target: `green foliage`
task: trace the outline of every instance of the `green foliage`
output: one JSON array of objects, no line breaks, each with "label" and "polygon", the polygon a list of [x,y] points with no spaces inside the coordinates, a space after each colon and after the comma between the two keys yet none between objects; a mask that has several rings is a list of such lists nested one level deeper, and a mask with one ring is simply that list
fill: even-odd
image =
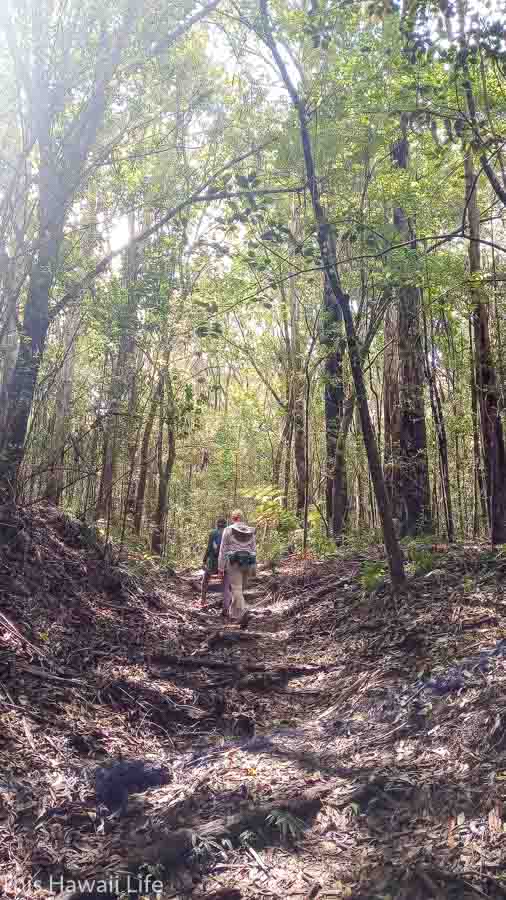
[{"label": "green foliage", "polygon": [[[293,442],[287,502],[272,480],[284,481],[284,462],[274,474],[291,390],[309,373],[310,498],[322,508],[325,502],[324,358],[343,330],[339,323],[327,328],[322,306],[320,252],[305,183],[299,135],[288,96],[268,86],[256,33],[230,19],[217,51],[207,19],[163,55],[153,55],[154,28],[165,35],[199,4],[185,0],[181,8],[154,0],[148,11],[132,12],[117,71],[97,106],[94,100],[97,59],[108,72],[107,47],[131,6],[123,0],[112,6],[87,0],[49,7],[43,34],[34,32],[36,1],[11,5],[13,40],[0,35],[2,61],[0,193],[5,196],[1,239],[10,264],[0,266],[0,293],[8,299],[18,292],[14,319],[21,323],[29,296],[33,249],[44,239],[37,216],[43,182],[39,141],[26,142],[33,122],[47,110],[47,167],[61,187],[77,186],[65,200],[64,238],[47,270],[56,272],[49,305],[77,287],[76,300],[51,324],[39,374],[37,411],[32,411],[26,465],[28,495],[43,495],[56,460],[64,459],[65,485],[61,506],[94,518],[106,448],[115,447],[115,481],[108,534],[117,542],[124,538],[147,565],[161,471],[168,455],[168,424],[175,434],[176,460],[167,500],[165,558],[180,564],[198,563],[214,518],[239,504],[256,519],[262,555],[276,565],[288,543],[303,544],[295,509]],[[496,168],[504,129],[504,24],[494,18],[458,38],[444,36],[445,25],[425,2],[415,4],[408,27],[395,7],[353,4],[310,3],[304,8],[272,1],[275,37],[299,63],[315,146],[316,164],[336,238],[341,280],[364,329],[373,319],[385,292],[395,298],[400,287],[421,288],[431,356],[447,432],[454,506],[462,535],[472,535],[474,459],[469,381],[469,317],[476,299],[491,303],[492,354],[502,382],[504,334],[503,260],[500,252],[482,252],[483,271],[469,276],[466,242],[439,243],[437,236],[460,233],[464,200],[463,165],[471,136]],[[354,422],[346,450],[351,508],[345,546],[360,549],[382,541],[371,501],[361,429]],[[172,385],[156,407],[148,448],[148,478],[141,536],[133,537],[132,511],[123,514],[129,477],[134,494],[139,482],[139,456],[160,372],[167,371]],[[381,422],[384,339],[380,329],[368,355],[367,389],[376,424]],[[125,240],[131,230],[153,229],[149,238],[86,281],[121,232]],[[315,507],[309,511],[308,549],[323,559],[337,552]],[[487,230],[493,241],[496,199],[482,170],[475,188]],[[96,131],[78,124],[76,115],[104,106],[93,147],[81,148],[83,135]],[[44,69],[37,94],[18,90],[20,71],[33,81],[32,65],[41,58]],[[433,566],[429,548],[412,551],[404,542],[413,572]],[[428,450],[432,474],[438,471],[437,436],[427,407]],[[416,242],[401,241],[393,210],[401,211],[416,231]],[[411,157],[407,169],[395,164],[394,151],[405,131]],[[473,90],[478,113],[472,128],[465,108],[468,89]],[[244,21],[257,21],[258,4],[245,0]],[[366,586],[383,576],[371,566],[361,574]],[[157,230],[156,224],[172,206],[180,211]],[[352,384],[348,359],[344,361],[345,388]],[[0,376],[5,379],[3,342],[0,348]],[[231,52],[237,68],[232,78],[227,59]],[[67,387],[71,396],[65,412],[61,401]],[[31,104],[48,89],[35,114]],[[208,448],[209,461],[202,467],[201,448]],[[82,153],[81,171],[71,172]],[[30,336],[18,338],[28,349]]]},{"label": "green foliage", "polygon": [[418,575],[426,574],[436,567],[437,559],[436,555],[428,549],[417,547],[413,547],[408,549],[408,555],[413,573],[413,574]]},{"label": "green foliage", "polygon": [[218,853],[222,853],[224,849],[228,850],[232,850],[232,843],[227,838],[220,841],[216,841],[206,837],[202,837],[194,833],[192,836],[192,856],[201,863],[209,860]]},{"label": "green foliage", "polygon": [[269,827],[277,829],[284,841],[290,840],[295,841],[299,839],[303,836],[306,825],[302,820],[286,810],[274,810],[266,817],[266,822]]},{"label": "green foliage", "polygon": [[264,526],[270,529],[275,529],[279,536],[286,539],[299,525],[298,521],[294,513],[284,508],[283,503],[283,493],[277,488],[269,485],[268,487],[257,489],[245,495],[256,501],[256,506],[255,517],[257,526]]},{"label": "green foliage", "polygon": [[246,830],[239,835],[239,842],[240,846],[245,848],[257,846],[261,843],[261,837],[259,833],[250,830]]},{"label": "green foliage", "polygon": [[299,525],[297,518],[293,512],[284,508],[282,491],[271,485],[269,486],[246,492],[247,497],[256,502],[255,519],[257,527],[257,540],[259,544],[260,553],[274,571],[281,560],[282,554],[287,548],[290,541]]},{"label": "green foliage", "polygon": [[322,559],[329,559],[335,557],[337,553],[336,543],[327,533],[325,524],[321,516],[319,510],[315,507],[311,507],[308,512],[309,538],[309,548],[316,556]]},{"label": "green foliage", "polygon": [[360,576],[360,583],[363,590],[367,592],[371,592],[378,588],[382,583],[386,574],[386,566],[384,562],[378,561],[369,561],[362,564]]}]

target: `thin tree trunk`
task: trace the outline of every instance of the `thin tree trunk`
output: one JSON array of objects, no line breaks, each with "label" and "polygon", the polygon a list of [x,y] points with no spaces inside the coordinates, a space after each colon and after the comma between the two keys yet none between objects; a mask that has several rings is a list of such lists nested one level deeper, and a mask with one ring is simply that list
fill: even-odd
[{"label": "thin tree trunk", "polygon": [[474,475],[474,501],[473,524],[473,536],[478,536],[480,532],[480,519],[483,526],[486,530],[489,525],[486,494],[482,466],[482,454],[479,425],[478,400],[476,386],[476,362],[473,338],[472,322],[470,319],[469,326],[470,372],[469,382],[470,386],[472,415],[473,437]]},{"label": "thin tree trunk", "polygon": [[[403,510],[403,533],[412,535],[431,532],[430,492],[425,417],[423,347],[420,318],[421,296],[419,287],[405,282],[399,286],[398,299],[399,384],[399,444],[400,488]],[[407,117],[404,113],[401,117],[401,137],[394,146],[393,157],[399,168],[407,172],[409,164],[409,144],[407,138]],[[401,240],[412,242],[410,247],[415,248],[415,236],[410,222],[404,210],[399,207],[394,210],[394,222]]]},{"label": "thin tree trunk", "polygon": [[[295,282],[292,278],[289,288],[289,311],[290,315],[289,330],[289,351],[291,383],[290,387],[293,397],[293,437],[297,495],[296,508],[297,515],[302,519],[304,511],[306,489],[307,469],[305,423],[305,389],[300,330],[300,303]],[[300,213],[294,206],[293,215],[293,234],[300,235]]]},{"label": "thin tree trunk", "polygon": [[285,418],[280,439],[273,461],[272,481],[273,485],[279,486],[280,482],[283,453],[287,444],[287,439],[291,426],[290,416],[288,413]]},{"label": "thin tree trunk", "polygon": [[46,492],[46,496],[48,500],[58,506],[61,501],[65,483],[65,446],[71,413],[73,381],[77,333],[78,324],[76,310],[72,310],[67,315],[63,327],[63,352],[64,356],[58,382],[55,409],[55,417],[51,452],[52,458],[50,475]]},{"label": "thin tree trunk", "polygon": [[[7,309],[4,315],[4,320],[0,342],[0,435],[6,426],[8,394],[8,389],[15,369],[19,346],[19,340],[16,321],[16,300],[15,296],[10,296],[6,303]],[[10,284],[9,273],[6,272],[3,280],[5,293],[9,290]]]},{"label": "thin tree trunk", "polygon": [[400,415],[399,392],[399,336],[398,303],[394,302],[389,305],[385,315],[384,328],[383,408],[384,430],[384,468],[386,485],[393,513],[398,520],[402,520],[400,460]]},{"label": "thin tree trunk", "polygon": [[[164,534],[168,511],[169,501],[169,487],[176,456],[175,423],[175,412],[171,381],[168,372],[166,371],[160,397],[160,425],[157,454],[159,479],[157,501],[151,543],[152,552],[161,557],[164,549]],[[164,459],[164,427],[165,423],[167,427],[167,451]],[[167,407],[165,410],[165,389],[167,389]]]},{"label": "thin tree trunk", "polygon": [[[126,485],[124,501],[124,524],[129,511],[134,505],[133,497],[134,475],[140,435],[141,420],[137,418],[138,393],[137,374],[138,366],[136,344],[138,293],[139,249],[134,242],[136,231],[136,222],[135,213],[131,212],[128,217],[129,233],[129,244],[126,255],[126,285],[129,297],[128,304],[130,319],[130,342],[126,358],[126,371],[128,399],[126,425],[126,438],[129,474]],[[145,215],[142,227],[147,227],[151,222],[151,215]]]},{"label": "thin tree trunk", "polygon": [[[437,484],[438,480],[436,471],[432,480],[432,505],[436,534],[440,534],[440,518],[438,497]],[[448,530],[448,523],[446,519],[446,513],[445,518],[446,529]]]},{"label": "thin tree trunk", "polygon": [[334,488],[336,496],[341,495],[341,500],[333,506],[334,519],[332,525],[333,536],[336,543],[341,543],[342,535],[348,514],[349,502],[346,472],[346,446],[349,430],[353,420],[355,405],[355,396],[353,395],[345,402],[343,416],[341,420],[340,429],[336,445],[336,464]]},{"label": "thin tree trunk", "polygon": [[[135,248],[130,245],[124,255],[125,275],[125,303],[121,315],[121,331],[117,358],[112,369],[109,402],[109,413],[105,427],[102,476],[97,507],[97,518],[114,519],[114,488],[119,459],[119,453],[124,439],[129,455],[136,452],[136,445],[132,450],[132,422],[135,403],[135,374],[134,351],[137,327],[137,317],[138,295],[135,284],[136,276],[136,263]],[[135,235],[135,226],[134,213],[129,218],[129,234],[131,241]],[[125,409],[123,402],[126,397],[128,402]]]},{"label": "thin tree trunk", "polygon": [[[11,496],[16,494],[17,486],[16,482],[18,470],[23,457],[25,443],[37,380],[49,326],[49,297],[56,272],[56,268],[62,237],[61,225],[53,226],[61,217],[55,209],[56,201],[44,205],[41,199],[39,211],[41,239],[39,253],[30,277],[27,301],[25,306],[18,354],[10,382],[5,393],[5,423],[0,445],[0,492],[5,491]],[[41,171],[41,181],[45,177]]]},{"label": "thin tree trunk", "polygon": [[291,482],[291,464],[292,452],[293,430],[293,419],[290,413],[290,425],[286,440],[286,450],[285,459],[284,478],[283,501],[283,508],[288,510],[288,501]]},{"label": "thin tree trunk", "polygon": [[[456,485],[457,487],[457,503],[459,515],[459,521],[461,537],[462,539],[465,535],[464,514],[461,482],[462,460],[461,461],[459,434],[455,434],[454,442],[455,446]],[[454,406],[454,415],[456,422],[458,414],[456,406]]]},{"label": "thin tree trunk", "polygon": [[499,407],[497,377],[493,361],[489,329],[489,309],[478,278],[481,272],[480,240],[480,216],[477,197],[478,183],[475,177],[471,147],[468,146],[464,158],[468,226],[471,239],[468,244],[468,252],[471,281],[470,293],[473,305],[472,315],[474,338],[476,372],[475,376],[483,444],[488,507],[492,545],[506,543],[506,455],[503,428]]},{"label": "thin tree trunk", "polygon": [[435,376],[433,362],[433,347],[429,348],[427,325],[425,313],[423,313],[425,348],[425,358],[426,376],[429,387],[429,393],[431,408],[438,447],[439,465],[446,527],[448,542],[453,543],[455,536],[451,490],[449,471],[448,448],[447,436],[442,405]]},{"label": "thin tree trunk", "polygon": [[338,442],[344,410],[342,315],[339,305],[333,294],[329,279],[325,275],[324,286],[324,313],[325,317],[321,342],[326,351],[325,364],[324,402],[325,406],[326,456],[326,514],[331,534],[340,541],[347,503],[346,459],[343,447],[338,454]]},{"label": "thin tree trunk", "polygon": [[300,395],[298,385],[297,390],[298,396],[296,396],[294,404],[293,432],[294,452],[295,466],[297,478],[296,481],[297,492],[296,511],[299,517],[303,514],[307,473],[307,462],[305,457],[304,408],[304,403],[303,396]]},{"label": "thin tree trunk", "polygon": [[134,514],[134,533],[140,536],[143,520],[146,489],[149,466],[149,453],[151,438],[158,405],[159,406],[162,387],[163,376],[160,374],[155,392],[152,397],[144,429],[141,446],[140,463]]},{"label": "thin tree trunk", "polygon": [[322,261],[335,297],[342,311],[346,333],[350,363],[361,421],[363,437],[383,528],[384,538],[392,582],[395,587],[401,586],[405,580],[403,558],[395,530],[369,410],[358,341],[348,295],[343,291],[338,274],[335,240],[321,204],[318,181],[316,175],[306,108],[295,89],[273,37],[268,12],[267,0],[260,0],[260,8],[264,30],[264,37],[270,49],[298,116],[306,171],[314,215],[318,230],[318,240]]}]

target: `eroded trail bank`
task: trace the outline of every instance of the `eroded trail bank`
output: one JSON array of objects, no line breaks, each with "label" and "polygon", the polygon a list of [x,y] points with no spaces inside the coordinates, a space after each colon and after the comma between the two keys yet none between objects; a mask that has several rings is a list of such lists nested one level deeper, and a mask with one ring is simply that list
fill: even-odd
[{"label": "eroded trail bank", "polygon": [[[364,557],[345,556],[331,563],[292,561],[274,576],[263,572],[251,590],[252,621],[247,631],[223,626],[216,608],[201,611],[192,579],[105,565],[92,534],[53,509],[3,514],[0,555],[0,768],[0,873],[6,896],[29,899],[48,896],[49,879],[113,878],[146,865],[164,884],[162,897],[247,897],[462,898],[506,896],[502,871],[506,838],[502,820],[506,778],[505,738],[506,692],[504,560],[480,547],[464,547],[435,555],[433,570],[412,580],[405,596],[394,601],[385,588],[366,595],[360,577]],[[111,815],[96,810],[95,771],[121,756],[171,767],[170,783],[129,795],[126,808]]]}]

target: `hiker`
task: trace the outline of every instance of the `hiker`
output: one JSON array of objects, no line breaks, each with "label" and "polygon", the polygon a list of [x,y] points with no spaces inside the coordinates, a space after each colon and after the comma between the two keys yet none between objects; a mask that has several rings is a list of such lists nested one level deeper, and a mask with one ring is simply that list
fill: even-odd
[{"label": "hiker", "polygon": [[[206,550],[203,561],[204,572],[201,589],[201,602],[202,606],[206,606],[207,594],[207,590],[211,577],[218,574],[218,558],[223,534],[227,524],[225,518],[221,517],[217,520],[215,529],[210,533]],[[225,592],[225,583],[224,585],[224,594]]]},{"label": "hiker", "polygon": [[219,553],[218,564],[219,573],[225,578],[229,577],[232,596],[232,601],[229,612],[230,618],[246,625],[249,615],[245,609],[244,592],[248,578],[256,574],[256,541],[255,530],[245,523],[242,511],[238,509],[231,513],[231,525],[224,530]]}]

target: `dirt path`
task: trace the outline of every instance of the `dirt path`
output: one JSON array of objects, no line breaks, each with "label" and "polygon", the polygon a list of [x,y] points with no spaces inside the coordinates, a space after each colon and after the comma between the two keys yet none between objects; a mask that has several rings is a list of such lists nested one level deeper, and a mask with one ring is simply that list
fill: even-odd
[{"label": "dirt path", "polygon": [[[316,568],[260,580],[250,599],[254,615],[248,631],[217,628],[212,614],[200,617],[203,638],[195,652],[200,662],[208,655],[210,665],[237,666],[237,670],[201,669],[199,677],[213,677],[221,708],[214,734],[216,745],[184,754],[176,765],[175,780],[182,794],[178,811],[195,830],[209,856],[209,872],[194,893],[239,887],[244,896],[388,898],[506,896],[506,887],[496,875],[504,854],[502,764],[505,732],[502,717],[490,709],[491,697],[504,697],[506,667],[501,655],[485,667],[477,665],[476,649],[494,648],[504,632],[496,601],[502,604],[495,580],[485,577],[486,587],[461,602],[466,558],[460,557],[464,572],[453,569],[455,561],[443,560],[445,568],[416,581],[408,595],[396,603],[384,592],[367,599],[358,588],[356,564]],[[464,660],[461,681],[454,673],[458,661]],[[226,851],[218,850],[219,840],[225,839]],[[209,834],[217,844],[205,845]]]},{"label": "dirt path", "polygon": [[[146,866],[164,880],[163,898],[353,898],[357,900],[417,900],[506,896],[503,872],[506,825],[506,606],[502,586],[506,564],[480,547],[462,547],[434,557],[434,569],[412,580],[405,596],[393,601],[386,588],[365,595],[359,575],[364,556],[347,556],[328,564],[294,561],[275,576],[264,573],[248,597],[254,615],[247,631],[223,626],[217,607],[202,611],[191,579],[105,566],[74,525],[53,509],[20,515],[14,539],[0,547],[0,885],[11,900],[47,899],[49,876],[99,879]],[[173,767],[170,784],[130,796],[126,813],[97,818],[94,772],[122,755]]]}]

